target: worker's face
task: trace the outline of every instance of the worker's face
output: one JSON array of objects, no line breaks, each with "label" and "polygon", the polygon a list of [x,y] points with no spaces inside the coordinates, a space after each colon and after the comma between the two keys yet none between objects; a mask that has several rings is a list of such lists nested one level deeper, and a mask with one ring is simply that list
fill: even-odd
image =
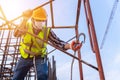
[{"label": "worker's face", "polygon": [[37,29],[42,29],[43,25],[44,27],[46,22],[44,21],[39,21],[35,20],[34,23],[34,28]]}]

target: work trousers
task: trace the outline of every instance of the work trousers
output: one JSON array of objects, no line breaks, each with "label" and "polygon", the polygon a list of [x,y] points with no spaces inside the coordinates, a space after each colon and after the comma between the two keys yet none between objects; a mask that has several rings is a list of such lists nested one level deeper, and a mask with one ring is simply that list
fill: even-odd
[{"label": "work trousers", "polygon": [[[30,69],[30,68],[34,66],[33,62],[33,58],[23,59],[25,58],[20,57],[16,66],[15,67],[14,71],[13,80],[24,80],[24,78],[27,74]],[[37,73],[37,80],[47,80],[48,76],[48,71],[47,60],[46,59],[40,58],[36,57],[38,58],[35,58],[35,65]]]}]

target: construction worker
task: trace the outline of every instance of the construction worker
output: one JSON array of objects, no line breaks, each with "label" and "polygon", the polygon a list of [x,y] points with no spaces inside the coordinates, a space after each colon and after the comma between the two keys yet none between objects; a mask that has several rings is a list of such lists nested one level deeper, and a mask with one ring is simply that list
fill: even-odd
[{"label": "construction worker", "polygon": [[[48,80],[48,74],[47,57],[47,50],[46,48],[47,44],[41,40],[37,38],[34,36],[35,35],[43,40],[48,41],[54,45],[64,50],[66,50],[71,49],[75,51],[81,48],[81,44],[79,43],[78,42],[76,46],[76,42],[74,41],[70,44],[66,42],[65,42],[57,37],[55,33],[49,28],[45,27],[47,26],[47,14],[44,8],[40,7],[42,8],[35,9],[34,11],[28,10],[23,13],[23,15],[24,17],[22,22],[19,27],[16,28],[14,32],[14,36],[17,37],[22,37],[22,40],[20,44],[20,48],[19,48],[21,56],[18,61],[17,65],[15,67],[13,78],[13,80],[24,80],[24,78],[27,74],[27,73],[32,66],[34,66],[35,69],[36,67],[37,79],[38,80]],[[35,60],[35,63],[33,63],[33,60]],[[30,19],[30,21],[27,20]],[[31,35],[31,34],[34,34],[34,35]],[[30,32],[28,33],[26,32]]]}]

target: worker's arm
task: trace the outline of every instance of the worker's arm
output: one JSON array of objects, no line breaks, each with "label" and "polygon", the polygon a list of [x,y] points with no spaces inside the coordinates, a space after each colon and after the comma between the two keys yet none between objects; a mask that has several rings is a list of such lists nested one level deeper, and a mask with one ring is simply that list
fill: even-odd
[{"label": "worker's arm", "polygon": [[49,33],[48,39],[52,44],[59,47],[64,50],[66,50],[70,48],[69,45],[70,44],[66,42],[57,37],[55,33],[51,30],[50,31],[50,35]]},{"label": "worker's arm", "polygon": [[67,49],[71,49],[70,44],[68,43],[66,44],[65,44],[64,48]]},{"label": "worker's arm", "polygon": [[23,17],[23,19],[21,23],[18,27],[16,27],[14,31],[14,35],[15,37],[19,37],[26,33],[27,27],[26,28],[26,23],[31,16],[32,14],[32,10],[28,9],[29,10],[24,11],[22,15]]},{"label": "worker's arm", "polygon": [[19,26],[15,28],[14,32],[14,36],[17,37],[19,37],[23,35],[24,33],[25,35],[25,32],[27,29],[26,25],[27,19],[24,18]]},{"label": "worker's arm", "polygon": [[64,50],[73,49],[71,50],[76,51],[81,48],[82,44],[78,42],[78,43],[75,41],[70,42],[72,43],[68,43],[58,38],[55,33],[51,30],[48,38],[49,38],[49,40],[52,44],[57,46]]}]

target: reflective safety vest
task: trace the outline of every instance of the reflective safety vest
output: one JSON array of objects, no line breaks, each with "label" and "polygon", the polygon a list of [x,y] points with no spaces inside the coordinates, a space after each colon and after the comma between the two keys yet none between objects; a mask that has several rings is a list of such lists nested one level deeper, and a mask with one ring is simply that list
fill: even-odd
[{"label": "reflective safety vest", "polygon": [[[39,37],[40,39],[39,39],[34,36],[29,34],[30,33],[27,33],[22,36],[22,40],[20,44],[21,45],[19,49],[20,49],[20,53],[23,58],[27,58],[30,57],[31,58],[35,55],[41,55],[41,57],[44,57],[47,53],[46,48],[47,44],[41,40],[39,40],[42,39],[46,41],[48,40],[48,36],[50,31],[50,28],[47,28],[45,25],[42,29],[37,35]],[[27,31],[33,34],[34,34],[33,31],[32,27],[32,23],[28,23],[25,25],[29,28],[28,29]]]}]

